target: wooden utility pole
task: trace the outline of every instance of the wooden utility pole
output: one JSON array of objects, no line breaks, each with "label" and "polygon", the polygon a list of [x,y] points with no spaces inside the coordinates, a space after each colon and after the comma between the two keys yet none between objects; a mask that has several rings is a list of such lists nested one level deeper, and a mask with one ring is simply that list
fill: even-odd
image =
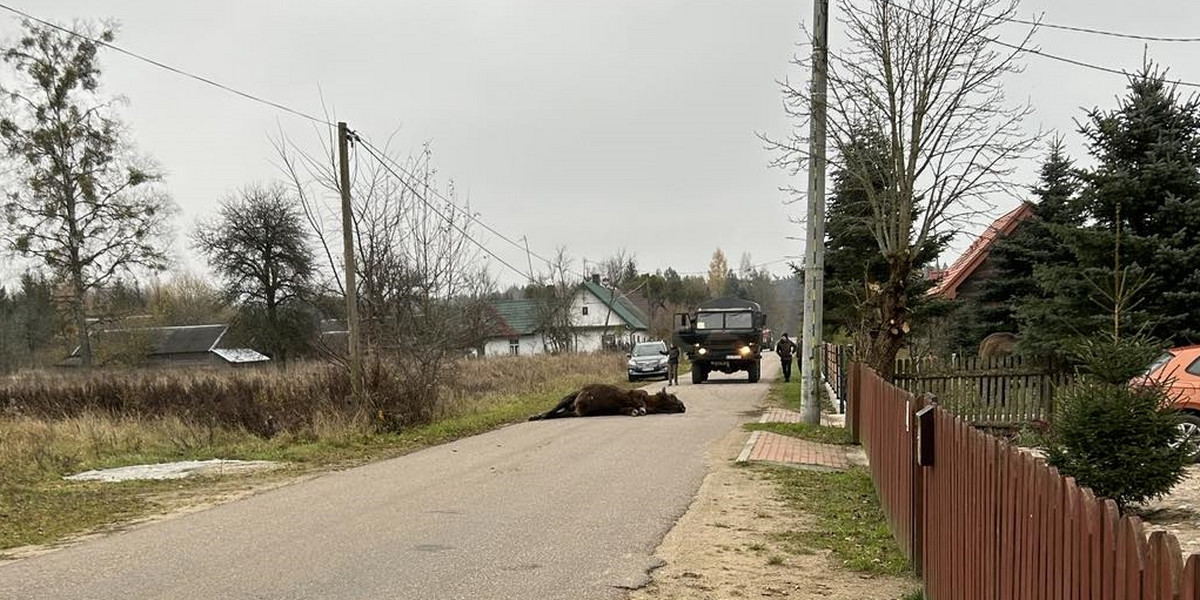
[{"label": "wooden utility pole", "polygon": [[356,264],[353,237],[353,223],[351,205],[349,163],[348,150],[350,133],[345,122],[338,122],[338,141],[343,242],[347,323],[349,336],[348,346],[351,386],[354,401],[361,406],[364,401],[360,335],[357,301],[356,274]]},{"label": "wooden utility pole", "polygon": [[805,283],[801,359],[802,410],[804,422],[815,425],[820,423],[821,347],[823,320],[823,277],[825,220],[826,114],[826,99],[828,56],[828,0],[814,0],[814,26],[813,35],[808,186],[805,261]]}]

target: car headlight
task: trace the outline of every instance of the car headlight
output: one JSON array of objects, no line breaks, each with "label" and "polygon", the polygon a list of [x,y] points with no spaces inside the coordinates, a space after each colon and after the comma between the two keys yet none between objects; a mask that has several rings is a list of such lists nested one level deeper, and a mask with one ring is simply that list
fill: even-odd
[{"label": "car headlight", "polygon": [[658,366],[663,366],[667,364],[668,360],[666,357],[661,357],[663,358],[659,358],[657,362]]},{"label": "car headlight", "polygon": [[631,360],[627,362],[627,367],[632,368],[636,367],[636,363],[633,361]]}]

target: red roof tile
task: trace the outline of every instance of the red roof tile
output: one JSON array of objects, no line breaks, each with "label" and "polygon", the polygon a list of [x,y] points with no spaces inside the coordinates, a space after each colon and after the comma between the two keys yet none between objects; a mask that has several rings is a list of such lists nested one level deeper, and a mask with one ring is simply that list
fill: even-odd
[{"label": "red roof tile", "polygon": [[938,282],[929,292],[930,295],[937,296],[952,300],[957,297],[957,289],[983,262],[989,254],[992,246],[999,237],[1010,235],[1019,223],[1033,215],[1032,203],[1023,202],[1015,208],[999,218],[986,228],[964,253],[947,269],[939,273]]}]

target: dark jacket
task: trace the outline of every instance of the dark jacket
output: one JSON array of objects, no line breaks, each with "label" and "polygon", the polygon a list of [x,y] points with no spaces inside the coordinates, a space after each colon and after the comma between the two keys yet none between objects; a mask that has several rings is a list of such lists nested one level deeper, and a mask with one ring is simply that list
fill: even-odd
[{"label": "dark jacket", "polygon": [[680,349],[677,347],[672,347],[666,351],[660,351],[660,354],[665,354],[668,358],[668,363],[673,364],[678,364],[680,357]]},{"label": "dark jacket", "polygon": [[775,348],[776,352],[781,359],[790,359],[796,350],[795,344],[789,339],[780,339]]}]

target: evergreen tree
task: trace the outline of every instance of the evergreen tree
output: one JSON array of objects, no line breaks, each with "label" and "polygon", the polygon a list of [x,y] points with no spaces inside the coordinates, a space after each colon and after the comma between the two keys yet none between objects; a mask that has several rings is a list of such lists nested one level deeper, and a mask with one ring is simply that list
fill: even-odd
[{"label": "evergreen tree", "polygon": [[1182,98],[1157,67],[1148,66],[1129,80],[1128,93],[1114,111],[1091,110],[1081,130],[1097,166],[1079,174],[1083,184],[1078,202],[1082,214],[1048,224],[1050,231],[1064,240],[1072,253],[1055,255],[1061,262],[1045,259],[1035,267],[1035,275],[1042,297],[1023,304],[1017,312],[1023,324],[1023,345],[1039,353],[1053,353],[1055,348],[1065,348],[1073,338],[1111,329],[1110,316],[1098,308],[1098,301],[1118,293],[1117,285],[1138,287],[1140,297],[1127,308],[1124,327],[1179,344],[1200,342],[1200,112],[1200,98]]},{"label": "evergreen tree", "polygon": [[[833,174],[833,188],[826,216],[824,327],[828,336],[840,331],[855,332],[861,328],[869,289],[889,280],[889,265],[871,228],[873,207],[866,186],[871,186],[877,195],[889,188],[886,174],[881,170],[873,171],[869,181],[864,181],[859,170],[837,169]],[[917,251],[913,260],[914,268],[907,290],[909,307],[916,325],[929,315],[925,293],[930,286],[923,276],[923,268],[932,263],[950,241],[951,234],[939,234],[930,237]],[[876,158],[846,157],[844,163],[886,165],[887,142],[879,133],[861,129],[855,143],[847,152],[872,155]]]},{"label": "evergreen tree", "polygon": [[1072,160],[1067,156],[1061,136],[1051,140],[1048,154],[1041,167],[1039,181],[1031,190],[1034,197],[1033,216],[1018,226],[1011,235],[997,240],[992,249],[989,258],[995,270],[994,276],[983,281],[977,298],[968,299],[956,311],[952,343],[959,352],[973,353],[985,336],[997,332],[1017,332],[1024,329],[1021,344],[1022,353],[1041,356],[1054,355],[1057,347],[1053,338],[1044,341],[1044,333],[1064,329],[1059,319],[1064,313],[1054,310],[1034,271],[1051,269],[1057,277],[1075,265],[1074,254],[1063,238],[1062,228],[1078,228],[1083,223],[1078,198],[1080,182]]}]

